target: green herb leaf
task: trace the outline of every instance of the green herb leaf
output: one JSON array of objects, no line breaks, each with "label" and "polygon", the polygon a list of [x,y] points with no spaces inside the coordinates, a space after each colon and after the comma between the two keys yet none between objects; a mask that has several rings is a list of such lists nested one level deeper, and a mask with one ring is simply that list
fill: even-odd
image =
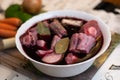
[{"label": "green herb leaf", "polygon": [[55,46],[55,52],[59,54],[62,54],[66,52],[68,48],[69,44],[69,38],[67,37],[68,38],[64,38],[58,41]]},{"label": "green herb leaf", "polygon": [[41,22],[39,22],[37,26],[37,30],[39,34],[43,36],[46,35],[50,35],[51,33],[50,34],[50,29]]}]

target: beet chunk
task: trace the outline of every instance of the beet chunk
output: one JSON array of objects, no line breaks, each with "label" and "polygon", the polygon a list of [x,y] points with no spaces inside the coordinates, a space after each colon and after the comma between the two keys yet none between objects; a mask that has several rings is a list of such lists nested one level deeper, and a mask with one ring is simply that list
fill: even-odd
[{"label": "beet chunk", "polygon": [[53,38],[51,45],[51,49],[54,49],[56,44],[61,38],[59,36],[55,35]]},{"label": "beet chunk", "polygon": [[78,44],[78,40],[79,34],[78,33],[74,33],[71,38],[70,43],[69,51],[73,52],[77,52],[76,48]]},{"label": "beet chunk", "polygon": [[37,46],[41,49],[47,50],[45,49],[47,49],[46,44],[47,43],[43,40],[37,40]]},{"label": "beet chunk", "polygon": [[20,39],[23,45],[28,46],[32,46],[36,45],[36,42],[38,38],[37,39],[37,34],[36,30],[32,28],[33,29],[28,30],[28,32],[22,36],[21,37]]},{"label": "beet chunk", "polygon": [[55,33],[60,37],[67,35],[67,31],[66,30],[61,24],[58,20],[55,19],[51,24],[50,22],[50,26],[49,24],[51,30],[55,32],[53,33]]},{"label": "beet chunk", "polygon": [[96,38],[97,38],[102,35],[100,29],[99,30],[99,26],[97,22],[98,21],[92,20],[90,21],[89,21],[85,24],[84,24],[82,28],[83,32],[87,34],[88,35],[90,35]]},{"label": "beet chunk", "polygon": [[84,33],[79,33],[79,41],[77,46],[77,50],[78,50],[82,53],[89,53],[90,49],[94,46],[95,42],[95,38],[91,36],[87,35]]},{"label": "beet chunk", "polygon": [[69,64],[73,64],[79,62],[79,58],[72,53],[68,53],[68,54],[65,58],[66,63]]},{"label": "beet chunk", "polygon": [[54,64],[58,63],[62,60],[63,56],[62,54],[56,54],[54,51],[53,53],[45,55],[42,59],[43,62],[50,64]]},{"label": "beet chunk", "polygon": [[36,53],[39,57],[42,57],[53,52],[53,50],[37,50]]}]

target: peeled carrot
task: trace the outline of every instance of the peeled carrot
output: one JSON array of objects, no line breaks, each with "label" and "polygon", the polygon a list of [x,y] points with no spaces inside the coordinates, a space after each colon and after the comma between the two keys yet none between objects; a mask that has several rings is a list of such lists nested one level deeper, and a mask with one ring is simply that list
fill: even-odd
[{"label": "peeled carrot", "polygon": [[17,30],[17,27],[15,26],[4,23],[0,23],[0,29],[13,30]]},{"label": "peeled carrot", "polygon": [[16,33],[16,31],[9,30],[1,29],[0,30],[0,36],[6,38],[11,37],[15,37]]},{"label": "peeled carrot", "polygon": [[20,26],[22,22],[19,18],[16,18],[12,17],[14,18],[8,18],[0,20],[0,22],[12,25],[18,27]]}]

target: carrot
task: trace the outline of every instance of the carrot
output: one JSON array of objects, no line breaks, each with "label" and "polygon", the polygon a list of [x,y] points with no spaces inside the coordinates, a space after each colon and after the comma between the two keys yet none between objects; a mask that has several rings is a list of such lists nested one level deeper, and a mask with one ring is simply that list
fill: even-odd
[{"label": "carrot", "polygon": [[1,29],[0,30],[0,36],[6,38],[11,37],[15,37],[16,33],[16,31],[9,30]]},{"label": "carrot", "polygon": [[17,26],[16,28],[15,26],[4,23],[0,23],[0,29],[13,30],[17,30]]},{"label": "carrot", "polygon": [[0,20],[0,22],[5,23],[18,27],[21,25],[22,21],[18,18],[12,17],[14,18],[8,18]]}]

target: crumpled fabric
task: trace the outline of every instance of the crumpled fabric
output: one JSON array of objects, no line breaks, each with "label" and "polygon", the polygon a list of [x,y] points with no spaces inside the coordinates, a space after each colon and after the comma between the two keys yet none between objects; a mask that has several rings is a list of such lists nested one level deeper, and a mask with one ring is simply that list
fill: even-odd
[{"label": "crumpled fabric", "polygon": [[[120,14],[117,15],[112,13],[109,13],[103,10],[93,10],[93,8],[99,4],[102,0],[51,0],[49,3],[49,0],[42,0],[43,2],[43,9],[47,11],[60,10],[73,10],[84,11],[88,13],[92,14],[100,18],[107,24],[111,31],[112,32],[114,33],[115,32],[120,34]],[[9,5],[14,4],[22,4],[22,1],[24,0],[0,0],[1,4],[0,2],[0,7],[4,10],[6,10]]]}]

